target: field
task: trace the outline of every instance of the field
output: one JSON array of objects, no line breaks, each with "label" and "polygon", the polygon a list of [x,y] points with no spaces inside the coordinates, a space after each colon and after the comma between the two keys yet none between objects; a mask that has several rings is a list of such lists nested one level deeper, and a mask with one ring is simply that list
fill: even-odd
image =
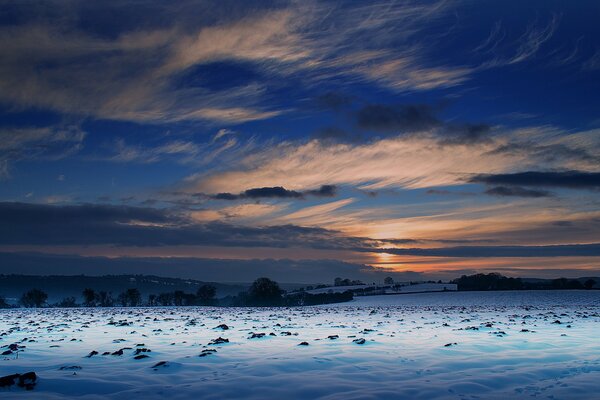
[{"label": "field", "polygon": [[34,371],[39,378],[31,391],[17,386],[0,388],[0,397],[47,399],[77,398],[94,399],[175,398],[232,399],[357,399],[380,398],[435,399],[493,399],[518,398],[589,399],[598,394],[600,375],[600,291],[540,291],[536,292],[472,292],[416,294],[364,297],[349,303],[301,308],[144,308],[3,310],[0,315],[1,352],[10,352],[11,344],[17,343],[19,348],[0,358],[0,376]]}]

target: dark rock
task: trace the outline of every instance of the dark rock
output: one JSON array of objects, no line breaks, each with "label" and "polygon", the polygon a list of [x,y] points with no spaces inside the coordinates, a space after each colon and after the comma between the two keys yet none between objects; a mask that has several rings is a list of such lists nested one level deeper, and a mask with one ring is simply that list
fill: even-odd
[{"label": "dark rock", "polygon": [[225,343],[229,343],[229,340],[225,338],[219,337],[215,339],[214,339],[209,342],[209,345],[212,345]]},{"label": "dark rock", "polygon": [[209,355],[213,354],[217,352],[217,350],[213,349],[204,349],[199,355],[199,357],[205,357]]},{"label": "dark rock", "polygon": [[310,343],[303,341],[305,342],[302,342],[298,345],[301,346],[308,346],[309,344]]},{"label": "dark rock", "polygon": [[366,340],[364,338],[361,338],[353,340],[354,341],[352,342],[360,345],[365,344]]},{"label": "dark rock", "polygon": [[166,367],[168,366],[166,361],[161,361],[157,363],[150,368],[152,368],[157,369],[155,368],[162,367]]},{"label": "dark rock", "polygon": [[149,356],[144,354],[139,354],[141,355],[137,355],[133,358],[136,360],[144,359],[145,358],[149,358]]},{"label": "dark rock", "polygon": [[6,387],[14,385],[17,378],[19,378],[20,374],[11,374],[13,375],[9,375],[1,377],[0,378],[0,387]]},{"label": "dark rock", "polygon": [[32,390],[36,384],[37,376],[34,372],[26,372],[28,373],[21,374],[18,379],[19,380],[18,385],[19,387],[23,387],[27,390]]},{"label": "dark rock", "polygon": [[88,358],[92,358],[90,357],[100,354],[96,351],[92,351],[86,356],[84,357]]},{"label": "dark rock", "polygon": [[216,327],[215,328],[215,329],[228,330],[229,328],[229,326],[225,324],[221,324]]},{"label": "dark rock", "polygon": [[261,338],[265,336],[267,334],[263,333],[251,333],[251,335],[249,339]]}]

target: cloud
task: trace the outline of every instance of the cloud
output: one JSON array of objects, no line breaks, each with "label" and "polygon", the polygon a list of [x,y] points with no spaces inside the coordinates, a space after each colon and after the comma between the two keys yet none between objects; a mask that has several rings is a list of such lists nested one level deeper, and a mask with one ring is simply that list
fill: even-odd
[{"label": "cloud", "polygon": [[356,199],[349,198],[303,208],[278,218],[282,223],[291,223],[304,226],[317,226],[325,224],[332,224],[330,223],[337,218],[331,213],[353,203]]},{"label": "cloud", "polygon": [[[85,204],[79,205],[52,205],[13,203],[0,203],[0,217],[4,223],[0,227],[0,244],[4,249],[30,247],[50,251],[68,246],[69,251],[82,252],[94,247],[106,247],[109,253],[119,253],[119,247],[126,253],[142,249],[159,254],[167,249],[195,248],[200,254],[211,249],[221,249],[219,254],[235,254],[234,248],[245,251],[256,249],[262,254],[268,249],[304,252],[304,258],[310,258],[311,252],[331,251],[342,252],[346,258],[356,254],[370,257],[374,254],[387,254],[410,257],[498,258],[515,257],[600,257],[600,244],[592,242],[587,244],[538,245],[452,246],[458,243],[487,243],[491,240],[481,240],[481,236],[473,238],[465,237],[442,239],[382,238],[378,239],[348,235],[335,230],[287,224],[264,226],[243,226],[216,221],[209,215],[165,209]],[[329,213],[331,209],[342,208],[350,199],[346,199],[344,204],[331,204],[326,207],[307,209],[303,214],[289,215],[289,222],[318,218],[321,213]],[[581,230],[579,223],[567,225],[548,224],[548,228],[561,233]],[[599,220],[588,225],[590,232],[597,230]],[[430,243],[439,243],[451,246],[437,248],[428,247]],[[419,248],[402,248],[413,243],[427,245]],[[536,233],[522,232],[528,238]],[[239,210],[246,214],[253,210]],[[515,235],[506,231],[513,239]]]},{"label": "cloud", "polygon": [[542,246],[463,246],[439,248],[380,249],[375,251],[379,252],[398,255],[426,256],[437,257],[512,257],[600,257],[600,243],[592,243],[590,244],[550,245]]},{"label": "cloud", "polygon": [[315,99],[315,105],[319,108],[323,108],[330,109],[336,111],[340,111],[344,108],[352,104],[353,99],[351,96],[338,92],[331,92],[331,91],[318,96]]},{"label": "cloud", "polygon": [[524,32],[517,38],[511,38],[509,34],[511,30],[510,27],[504,29],[501,21],[497,21],[492,28],[488,37],[472,51],[493,56],[482,64],[482,68],[501,67],[530,61],[541,54],[541,47],[550,41],[555,34],[560,24],[562,17],[560,14],[553,14],[546,23],[538,21],[538,18],[528,24]]},{"label": "cloud", "polygon": [[234,194],[226,192],[210,195],[209,198],[219,200],[259,199],[266,198],[293,199],[303,199],[308,195],[318,197],[332,197],[336,195],[337,191],[337,187],[334,185],[323,185],[318,189],[301,191],[288,190],[281,186],[271,187],[252,188],[238,194]]},{"label": "cloud", "polygon": [[600,163],[600,138],[598,130],[592,130],[576,132],[566,132],[550,126],[518,128],[507,142],[499,145],[492,153],[499,154],[527,155],[536,164],[554,165],[559,164],[565,169],[594,171]]},{"label": "cloud", "polygon": [[87,134],[77,126],[57,127],[31,128],[0,128],[0,179],[7,179],[11,177],[10,172],[11,164],[20,161],[37,159],[54,160],[61,159],[79,152],[83,146],[83,142]]},{"label": "cloud", "polygon": [[486,190],[485,193],[489,195],[505,197],[515,196],[516,197],[527,197],[534,198],[547,197],[551,197],[552,193],[542,190],[532,190],[519,187],[496,186]]},{"label": "cloud", "polygon": [[394,132],[398,133],[407,132],[422,131],[427,130],[439,125],[440,121],[436,118],[431,107],[426,105],[411,105],[389,106],[377,104],[372,104],[362,108],[356,113],[357,123],[360,128],[370,130],[385,132]]},{"label": "cloud", "polygon": [[[136,6],[115,4],[74,5],[70,3],[54,3],[54,12],[47,12],[45,7],[14,5],[15,23],[0,25],[0,40],[3,44],[3,59],[0,65],[0,101],[16,109],[41,108],[63,113],[119,120],[159,123],[192,120],[234,124],[274,117],[288,111],[272,101],[268,91],[291,79],[300,80],[304,86],[314,87],[334,76],[349,81],[370,82],[399,91],[432,89],[457,85],[468,79],[472,69],[462,66],[443,65],[426,54],[434,36],[421,40],[420,32],[439,22],[450,9],[445,1],[427,4],[409,2],[398,4],[330,4],[313,2],[267,3],[216,7],[208,3],[188,2],[180,4],[141,2]],[[194,75],[219,73],[211,65],[231,65],[243,63],[258,73],[252,79],[239,81],[236,85],[195,85]],[[107,15],[111,15],[109,24],[103,22]],[[215,81],[209,76],[203,79],[208,83]]]},{"label": "cloud", "polygon": [[238,226],[219,222],[199,223],[193,219],[194,214],[165,209],[90,204],[76,205],[47,205],[20,203],[0,203],[0,217],[4,223],[0,227],[0,243],[6,245],[30,244],[35,245],[83,245],[148,246],[167,246],[174,245],[273,247],[277,248],[294,247],[306,247],[323,249],[363,247],[368,243],[368,239],[345,237],[338,232],[320,228],[309,228],[291,225],[285,225],[258,227]]},{"label": "cloud", "polygon": [[[276,12],[271,12],[259,17],[249,14],[243,22],[220,20],[196,27],[196,32],[175,23],[168,27],[144,26],[137,29],[121,25],[115,20],[111,25],[115,30],[109,35],[100,35],[87,31],[76,8],[66,4],[56,6],[70,17],[57,19],[41,15],[22,24],[0,26],[0,37],[6,45],[0,71],[0,90],[0,101],[20,107],[41,107],[65,113],[88,115],[103,118],[147,122],[158,122],[188,120],[206,120],[233,123],[268,118],[278,114],[277,110],[265,110],[259,105],[262,87],[251,85],[212,92],[206,89],[190,87],[175,87],[172,83],[177,76],[195,63],[230,57],[259,59],[272,53],[276,47],[285,48],[285,44],[269,46],[270,39],[282,37],[285,20],[272,25]],[[173,12],[168,6],[142,4],[138,9],[138,14],[150,17],[152,13]],[[101,11],[106,12],[115,7],[107,5]],[[171,21],[182,21],[182,17]]]},{"label": "cloud", "polygon": [[307,142],[284,142],[262,150],[256,149],[246,155],[240,153],[228,170],[201,174],[189,177],[183,184],[188,192],[219,193],[236,193],[246,189],[249,182],[258,187],[282,186],[290,190],[298,191],[308,187],[319,187],[323,185],[353,185],[365,190],[372,190],[388,187],[423,188],[427,187],[462,184],[466,174],[494,173],[505,171],[527,159],[526,155],[491,152],[498,146],[484,141],[477,146],[453,146],[451,153],[437,138],[409,135],[356,143],[345,143],[314,140]]},{"label": "cloud", "polygon": [[571,171],[551,172],[525,171],[527,172],[498,174],[484,174],[471,177],[469,181],[475,183],[483,183],[493,185],[525,186],[538,187],[552,187],[574,189],[583,189],[596,190],[600,189],[600,172],[594,172]]},{"label": "cloud", "polygon": [[20,253],[0,253],[0,264],[5,265],[4,273],[39,275],[110,275],[135,274],[165,276],[216,282],[251,282],[257,278],[266,276],[281,283],[332,283],[336,277],[341,277],[362,280],[366,282],[381,281],[387,276],[392,276],[396,281],[425,279],[423,274],[409,271],[396,272],[361,264],[326,259],[320,260],[262,259],[241,260],[237,259],[222,259],[179,257],[174,258],[154,257],[88,257],[60,254]]},{"label": "cloud", "polygon": [[508,61],[508,64],[513,64],[522,62],[534,56],[539,51],[540,47],[552,37],[556,30],[560,22],[561,16],[556,14],[554,14],[546,26],[540,26],[537,22],[529,25],[526,32],[521,36],[519,45],[513,58]]},{"label": "cloud", "polygon": [[357,127],[361,129],[395,135],[423,132],[439,139],[440,143],[446,145],[458,145],[475,144],[490,140],[492,127],[486,124],[478,124],[447,122],[442,120],[437,116],[439,109],[425,104],[404,104],[400,105],[368,104],[354,113]]},{"label": "cloud", "polygon": [[174,140],[154,147],[137,145],[126,144],[124,139],[120,138],[116,140],[114,147],[115,154],[107,159],[111,161],[129,163],[127,162],[148,163],[152,163],[162,161],[166,159],[172,159],[182,163],[194,161],[201,151],[200,146],[195,143],[190,141]]}]

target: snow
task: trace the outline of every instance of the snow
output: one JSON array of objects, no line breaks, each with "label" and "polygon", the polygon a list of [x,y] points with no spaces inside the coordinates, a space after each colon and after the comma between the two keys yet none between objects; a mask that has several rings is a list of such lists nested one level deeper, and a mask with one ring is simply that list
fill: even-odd
[{"label": "snow", "polygon": [[345,286],[332,286],[316,289],[306,290],[306,292],[311,294],[336,293],[348,291],[367,290],[371,289],[375,290],[379,290],[383,293],[389,294],[412,293],[434,292],[449,291],[456,291],[458,285],[450,283],[422,283],[410,284],[403,284],[396,289],[394,286],[386,285],[369,284]]},{"label": "snow", "polygon": [[[155,398],[250,399],[357,399],[380,398],[440,399],[556,398],[589,399],[596,395],[600,378],[600,342],[597,335],[600,324],[600,291],[540,291],[536,292],[449,292],[361,297],[349,303],[300,308],[145,308],[6,310],[0,311],[0,347],[19,342],[27,347],[18,353],[0,358],[0,376],[35,371],[40,379],[32,392],[16,387],[0,389],[2,399],[55,399],[70,398],[93,399]],[[147,348],[149,358],[134,360],[135,348]],[[227,338],[229,343],[207,345],[218,337]],[[128,347],[121,356],[100,355]],[[265,337],[250,339],[252,333],[266,333]],[[203,357],[198,356],[206,349],[218,350]],[[93,350],[101,353],[90,358],[84,357]],[[366,339],[363,345],[352,342],[360,337]],[[152,368],[158,361],[167,361],[164,365]],[[230,329],[215,328],[225,323]],[[305,340],[309,346],[298,346]]]}]

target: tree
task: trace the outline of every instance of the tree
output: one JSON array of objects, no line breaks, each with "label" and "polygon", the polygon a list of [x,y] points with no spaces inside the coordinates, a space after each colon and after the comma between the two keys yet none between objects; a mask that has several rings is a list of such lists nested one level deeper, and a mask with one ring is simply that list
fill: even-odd
[{"label": "tree", "polygon": [[173,293],[162,293],[158,295],[157,300],[158,303],[163,306],[169,306],[173,304]]},{"label": "tree", "polygon": [[58,308],[59,307],[67,308],[78,307],[75,297],[67,297],[57,304]]},{"label": "tree", "polygon": [[248,291],[248,300],[250,305],[265,306],[273,306],[281,304],[283,291],[282,291],[277,282],[273,281],[269,278],[263,277],[255,280]]},{"label": "tree", "polygon": [[184,305],[185,294],[184,292],[180,290],[176,290],[173,294],[174,304],[176,306],[180,306]]},{"label": "tree", "polygon": [[595,280],[590,278],[584,282],[584,285],[585,289],[592,289],[596,283],[596,281]]},{"label": "tree", "polygon": [[86,307],[95,307],[96,305],[97,296],[94,290],[90,288],[85,288],[82,293],[84,301],[83,304]]},{"label": "tree", "polygon": [[25,307],[35,307],[37,308],[42,307],[46,303],[48,296],[46,293],[39,289],[32,289],[21,296],[20,303]]},{"label": "tree", "polygon": [[216,295],[216,289],[213,285],[205,284],[198,288],[196,295],[197,300],[198,304],[203,305],[210,305],[214,303],[214,299]]},{"label": "tree", "polygon": [[474,291],[489,290],[520,290],[525,288],[520,278],[505,277],[497,273],[491,273],[487,274],[479,273],[480,274],[468,275],[470,276],[464,275],[450,282],[458,285],[458,290]]},{"label": "tree", "polygon": [[157,296],[154,294],[150,294],[148,297],[148,305],[151,306],[155,306],[157,303]]},{"label": "tree", "polygon": [[10,308],[10,305],[8,304],[3,296],[0,296],[0,308]]},{"label": "tree", "polygon": [[111,307],[114,305],[114,301],[110,292],[102,291],[101,291],[97,294],[96,295],[95,300],[100,307]]},{"label": "tree", "polygon": [[387,285],[393,285],[394,283],[394,281],[392,277],[389,276],[384,279],[384,284]]},{"label": "tree", "polygon": [[118,296],[118,302],[124,307],[130,306],[131,307],[136,307],[140,305],[142,300],[141,294],[138,289],[134,288],[130,288],[125,291]]}]

